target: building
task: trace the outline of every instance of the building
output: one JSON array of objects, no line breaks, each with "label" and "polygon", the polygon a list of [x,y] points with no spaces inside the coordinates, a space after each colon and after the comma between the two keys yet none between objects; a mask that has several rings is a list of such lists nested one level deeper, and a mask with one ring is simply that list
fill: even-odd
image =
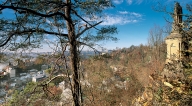
[{"label": "building", "polygon": [[173,33],[175,32],[172,33],[168,36],[167,36],[165,41],[167,45],[167,60],[165,61],[170,62],[172,60],[180,60],[182,57],[181,58],[182,54],[181,56],[182,44],[182,34],[178,33]]},{"label": "building", "polygon": [[30,71],[29,69],[29,74],[33,77],[37,75],[35,74],[39,71],[36,69],[31,69]]},{"label": "building", "polygon": [[5,71],[5,69],[8,64],[4,63],[0,63],[0,76],[3,76],[7,74]]},{"label": "building", "polygon": [[32,77],[32,81],[35,82],[41,81],[45,79],[47,77],[44,75],[39,75]]},{"label": "building", "polygon": [[46,75],[42,72],[44,71],[41,71],[37,72],[35,76],[32,77],[32,81],[35,82],[37,82],[45,79],[46,77]]},{"label": "building", "polygon": [[12,65],[7,63],[0,63],[0,76],[3,76],[9,74],[10,76],[10,78],[12,78],[16,76],[16,71]]},{"label": "building", "polygon": [[167,56],[166,63],[169,62],[171,62],[173,60],[180,60],[182,58],[182,54],[181,51],[183,50],[182,46],[183,48],[182,43],[183,45],[182,40],[184,36],[184,35],[181,29],[182,27],[182,8],[178,2],[175,3],[174,13],[173,15],[174,21],[172,25],[172,31],[169,36],[166,37],[165,41],[167,45]]},{"label": "building", "polygon": [[6,68],[6,72],[9,73],[11,79],[12,78],[16,77],[16,71],[13,67],[9,66]]},{"label": "building", "polygon": [[48,69],[48,65],[45,65],[45,64],[41,66],[41,70],[47,70]]}]

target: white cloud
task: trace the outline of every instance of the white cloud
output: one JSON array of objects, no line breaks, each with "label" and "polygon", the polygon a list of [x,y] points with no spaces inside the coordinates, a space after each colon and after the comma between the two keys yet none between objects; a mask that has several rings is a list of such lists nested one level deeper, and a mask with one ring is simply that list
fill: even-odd
[{"label": "white cloud", "polygon": [[132,20],[134,24],[135,23],[139,21],[138,20]]},{"label": "white cloud", "polygon": [[124,24],[132,22],[131,21],[126,19],[119,16],[107,16],[104,21],[104,22],[100,24],[102,25],[111,25],[122,24],[120,25]]},{"label": "white cloud", "polygon": [[119,13],[123,15],[127,15],[136,17],[140,18],[138,17],[142,17],[142,14],[134,12],[123,11],[119,11]]},{"label": "white cloud", "polygon": [[136,23],[140,21],[141,19],[142,21],[142,15],[138,13],[132,12],[123,11],[119,11],[119,14],[115,15],[108,15],[110,14],[106,15],[107,16],[103,19],[103,23],[100,24],[102,25],[122,25],[132,23]]},{"label": "white cloud", "polygon": [[[188,2],[188,4],[192,3],[192,1],[190,0],[126,0],[127,4],[130,5],[134,4],[139,5],[143,3],[148,3],[146,4],[153,3],[158,3],[159,2],[165,4],[163,3],[167,4],[174,3],[174,1],[178,1],[180,4],[185,6]],[[112,1],[116,4],[120,4],[124,1],[122,0],[114,0]]]},{"label": "white cloud", "polygon": [[142,17],[142,15],[138,13],[133,12],[129,12],[129,14],[139,18],[140,17]]},{"label": "white cloud", "polygon": [[127,2],[130,6],[132,4],[133,0],[127,0]]},{"label": "white cloud", "polygon": [[[126,11],[118,11],[118,13],[116,14],[109,14],[107,13],[101,17],[95,16],[92,18],[91,19],[87,17],[82,17],[89,22],[94,22],[92,23],[97,22],[104,21],[99,25],[122,25],[132,23],[136,23],[141,21],[143,17],[143,15],[139,13]],[[83,21],[82,24],[84,23]]]},{"label": "white cloud", "polygon": [[126,11],[119,11],[120,14],[128,14],[128,12]]},{"label": "white cloud", "polygon": [[114,0],[112,1],[116,4],[120,4],[124,1],[122,0]]},{"label": "white cloud", "polygon": [[137,0],[136,3],[136,4],[140,4],[144,1],[142,0]]},{"label": "white cloud", "polygon": [[142,3],[148,3],[157,2],[161,2],[165,0],[126,0],[129,5],[134,4],[140,5]]},{"label": "white cloud", "polygon": [[[142,3],[144,1],[148,1],[146,0],[126,0],[126,2],[130,5],[134,3],[134,4],[138,4],[138,5]],[[119,0],[115,0],[117,1]]]}]

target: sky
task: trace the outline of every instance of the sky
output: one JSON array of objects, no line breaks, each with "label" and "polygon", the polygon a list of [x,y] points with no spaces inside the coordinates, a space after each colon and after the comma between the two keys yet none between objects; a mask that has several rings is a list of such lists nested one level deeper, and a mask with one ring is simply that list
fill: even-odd
[{"label": "sky", "polygon": [[[115,8],[107,10],[106,13],[109,17],[107,19],[103,24],[114,25],[118,28],[118,34],[115,36],[119,39],[118,42],[105,42],[104,48],[105,47],[109,49],[115,49],[116,47],[121,48],[125,48],[129,47],[133,45],[147,44],[147,39],[149,34],[149,30],[155,26],[153,25],[157,25],[163,27],[167,24],[165,19],[172,21],[170,15],[169,15],[165,13],[155,11],[155,10],[152,8],[157,7],[158,2],[164,6],[171,12],[173,11],[174,4],[176,0],[113,0],[113,2],[115,6]],[[177,0],[183,8],[183,13],[187,12],[185,7],[187,3],[192,3],[192,0]]]},{"label": "sky", "polygon": [[[180,4],[183,8],[183,13],[187,12],[185,7],[187,3],[192,3],[192,0],[112,0],[113,3],[115,7],[104,10],[105,17],[103,21],[100,26],[111,25],[117,26],[118,34],[114,35],[119,39],[117,42],[108,41],[100,42],[101,46],[109,50],[112,50],[118,48],[127,48],[133,45],[137,46],[141,44],[147,45],[147,39],[149,34],[149,30],[155,26],[153,25],[157,25],[162,27],[166,25],[166,21],[165,19],[172,21],[170,16],[167,14],[162,12],[158,12],[153,9],[153,7],[157,7],[159,3],[167,7],[168,11],[173,12],[174,2],[175,1],[179,2]],[[42,47],[44,48],[42,49],[36,49],[33,51],[38,52],[36,51],[41,52],[52,51],[47,45]]]}]

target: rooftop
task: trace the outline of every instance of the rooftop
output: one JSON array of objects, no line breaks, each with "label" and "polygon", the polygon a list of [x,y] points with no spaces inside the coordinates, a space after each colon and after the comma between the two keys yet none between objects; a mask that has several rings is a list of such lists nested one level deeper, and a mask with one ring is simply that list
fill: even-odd
[{"label": "rooftop", "polygon": [[182,38],[182,34],[177,32],[171,32],[171,34],[170,35],[166,37],[166,39],[170,39],[177,38]]}]

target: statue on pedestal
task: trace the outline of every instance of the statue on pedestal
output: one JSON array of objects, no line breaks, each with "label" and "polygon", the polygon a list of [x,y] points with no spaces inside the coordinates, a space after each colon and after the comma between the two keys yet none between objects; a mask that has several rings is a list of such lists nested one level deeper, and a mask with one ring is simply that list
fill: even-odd
[{"label": "statue on pedestal", "polygon": [[173,17],[174,21],[173,25],[172,29],[173,27],[172,31],[174,32],[177,31],[175,32],[180,32],[181,25],[182,21],[182,8],[178,2],[176,2],[175,5]]}]

